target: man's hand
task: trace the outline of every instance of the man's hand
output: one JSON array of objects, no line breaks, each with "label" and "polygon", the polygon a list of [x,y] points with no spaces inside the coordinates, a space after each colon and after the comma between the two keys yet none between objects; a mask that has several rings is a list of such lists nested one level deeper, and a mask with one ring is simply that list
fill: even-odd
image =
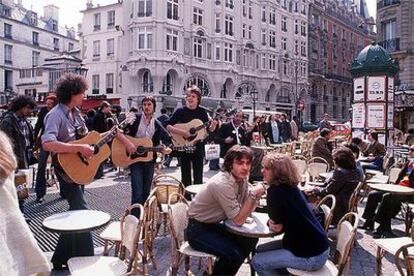
[{"label": "man's hand", "polygon": [[251,191],[255,194],[256,194],[256,197],[259,198],[265,194],[266,190],[264,186],[265,185],[260,185],[255,185],[257,186],[252,187]]},{"label": "man's hand", "polygon": [[230,136],[225,139],[225,143],[229,144],[233,142],[235,140]]},{"label": "man's hand", "polygon": [[269,227],[270,230],[276,233],[278,233],[282,231],[283,229],[283,225],[281,224],[276,224],[273,220],[269,219],[268,223]]},{"label": "man's hand", "polygon": [[82,156],[86,158],[90,158],[94,153],[94,148],[88,144],[81,144],[77,145],[79,150],[78,151]]},{"label": "man's hand", "polygon": [[131,142],[129,142],[128,144],[127,142],[126,148],[129,155],[130,155],[136,152],[137,149],[135,145]]}]

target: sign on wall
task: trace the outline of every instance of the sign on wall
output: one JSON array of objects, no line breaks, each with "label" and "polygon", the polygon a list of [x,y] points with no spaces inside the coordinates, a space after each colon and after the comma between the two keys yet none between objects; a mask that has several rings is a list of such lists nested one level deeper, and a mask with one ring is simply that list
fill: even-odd
[{"label": "sign on wall", "polygon": [[388,123],[387,127],[390,129],[392,129],[394,126],[393,122],[394,116],[394,105],[392,104],[388,104]]},{"label": "sign on wall", "polygon": [[367,100],[370,101],[384,101],[385,99],[385,83],[386,77],[384,76],[380,76],[382,77],[368,77],[368,87]]},{"label": "sign on wall", "polygon": [[394,100],[394,78],[390,77],[388,77],[388,100],[389,102],[393,102]]},{"label": "sign on wall", "polygon": [[354,79],[354,102],[357,102],[364,101],[365,93],[365,78],[363,77],[359,78]]},{"label": "sign on wall", "polygon": [[385,116],[386,118],[385,109],[385,103],[367,103],[367,127],[370,128],[385,128]]},{"label": "sign on wall", "polygon": [[365,107],[364,103],[357,103],[352,105],[352,128],[364,128],[365,126]]}]

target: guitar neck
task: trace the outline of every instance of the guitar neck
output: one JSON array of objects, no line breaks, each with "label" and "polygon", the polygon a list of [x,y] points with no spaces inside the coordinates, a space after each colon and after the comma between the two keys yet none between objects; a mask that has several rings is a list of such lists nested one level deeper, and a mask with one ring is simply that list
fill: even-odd
[{"label": "guitar neck", "polygon": [[[108,143],[115,137],[116,127],[117,126],[115,126],[111,128],[108,133],[103,136],[95,146],[99,148]],[[120,124],[119,123],[118,128],[122,129],[123,128],[130,123],[128,122],[130,121],[125,120]]]}]

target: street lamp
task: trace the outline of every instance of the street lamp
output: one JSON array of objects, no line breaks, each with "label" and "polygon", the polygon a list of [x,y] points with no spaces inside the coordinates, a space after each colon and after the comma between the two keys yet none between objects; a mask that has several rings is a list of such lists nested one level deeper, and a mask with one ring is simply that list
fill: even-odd
[{"label": "street lamp", "polygon": [[258,99],[258,92],[254,87],[253,89],[250,93],[251,99],[252,97],[253,107],[253,120],[256,116],[256,102]]}]

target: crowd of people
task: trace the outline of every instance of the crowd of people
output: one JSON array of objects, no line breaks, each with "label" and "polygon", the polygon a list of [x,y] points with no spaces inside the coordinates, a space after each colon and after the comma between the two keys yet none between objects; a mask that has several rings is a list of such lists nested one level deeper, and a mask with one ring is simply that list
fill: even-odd
[{"label": "crowd of people", "polygon": [[[329,242],[324,228],[316,215],[316,211],[309,203],[310,198],[320,199],[327,195],[332,195],[337,199],[332,222],[334,226],[349,210],[348,202],[359,183],[364,181],[366,169],[382,170],[386,147],[380,143],[377,132],[369,132],[367,142],[359,138],[352,138],[344,145],[335,145],[332,141],[332,128],[326,113],[319,124],[319,135],[313,142],[311,157],[317,157],[328,165],[332,172],[320,187],[302,191],[297,187],[303,178],[289,155],[278,153],[268,153],[256,161],[250,144],[259,142],[268,146],[299,140],[299,123],[294,116],[289,122],[286,114],[278,113],[267,116],[258,116],[249,122],[241,110],[227,111],[221,108],[211,118],[206,109],[200,106],[202,94],[199,88],[192,86],[186,90],[185,105],[175,110],[170,117],[164,108],[159,118],[155,117],[156,101],[152,96],[142,97],[140,109],[129,110],[135,117],[134,121],[123,129],[116,127],[122,116],[104,100],[96,110],[88,112],[86,117],[81,114],[80,108],[88,86],[86,81],[81,75],[65,74],[58,80],[55,94],[46,98],[44,107],[40,111],[34,129],[26,119],[37,105],[30,96],[18,96],[10,103],[10,109],[0,119],[0,140],[5,141],[0,148],[0,171],[1,189],[6,189],[12,181],[12,172],[16,169],[27,169],[34,161],[34,151],[40,150],[36,183],[36,202],[43,203],[47,185],[45,175],[47,161],[50,155],[60,189],[61,197],[67,200],[70,210],[88,209],[83,187],[70,178],[57,159],[57,153],[75,153],[87,159],[95,154],[95,148],[89,144],[71,143],[93,130],[104,136],[112,129],[130,156],[138,150],[131,138],[147,138],[166,155],[169,147],[174,148],[176,134],[189,142],[195,135],[194,127],[184,128],[180,126],[199,120],[204,125],[205,137],[193,143],[191,151],[181,150],[165,157],[165,165],[169,166],[173,156],[179,159],[182,183],[186,186],[203,183],[203,168],[205,164],[205,144],[212,143],[220,145],[220,157],[224,159],[221,170],[207,181],[207,188],[198,193],[191,201],[188,213],[189,219],[186,236],[192,248],[216,255],[213,275],[235,275],[246,258],[254,251],[252,265],[259,275],[284,274],[287,267],[305,270],[317,270],[324,265],[329,255]],[[374,221],[381,223],[373,237],[381,237],[391,232],[391,220],[399,210],[402,202],[409,198],[370,191],[364,215],[365,223],[360,227],[374,231]],[[255,209],[259,200],[266,192],[267,196],[268,227],[272,232],[284,234],[283,238],[257,247],[258,239],[242,237],[228,232],[221,222],[227,219],[238,225],[242,225]],[[91,232],[73,234],[61,233],[51,261],[55,270],[66,268],[68,259],[74,256],[89,256],[94,254]],[[152,160],[135,162],[129,166],[131,187],[131,204],[144,204],[149,196],[156,163],[156,154]],[[414,187],[414,163],[407,162],[402,169],[397,181],[398,185]],[[261,163],[261,184],[249,187],[248,183],[253,161]],[[20,214],[19,225],[28,237],[35,252],[40,252],[32,236],[27,233],[27,225],[21,226],[23,218]],[[220,170],[220,159],[210,160],[209,168],[213,170]],[[95,175],[95,179],[103,177],[104,169],[102,163]],[[20,211],[24,214],[24,198],[18,200]],[[363,164],[358,160],[361,155],[367,157]],[[410,147],[410,156],[414,158],[414,147]],[[39,272],[49,269],[45,264]],[[45,261],[38,256],[40,264]],[[139,211],[132,214],[140,217]],[[17,216],[16,211],[9,216]]]}]

